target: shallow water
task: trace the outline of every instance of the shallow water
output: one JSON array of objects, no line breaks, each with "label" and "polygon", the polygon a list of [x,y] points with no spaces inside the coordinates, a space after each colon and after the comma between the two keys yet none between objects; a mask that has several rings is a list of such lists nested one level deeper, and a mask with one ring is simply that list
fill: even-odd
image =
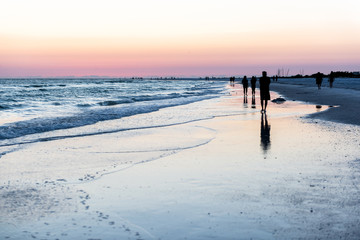
[{"label": "shallow water", "polygon": [[[196,147],[210,142],[215,136],[214,130],[208,128],[192,126],[188,127],[187,123],[195,123],[210,119],[231,116],[236,116],[243,120],[258,120],[259,110],[259,97],[254,98],[255,104],[246,103],[246,97],[239,96],[235,89],[229,88],[229,93],[222,97],[169,108],[165,108],[158,111],[126,117],[116,120],[103,121],[96,124],[77,128],[67,129],[26,136],[21,138],[5,140],[0,148],[1,156],[0,182],[5,184],[9,181],[26,181],[36,183],[41,183],[58,179],[64,179],[68,182],[74,182],[95,179],[105,174],[132,166],[136,164],[153,160],[182,150]],[[315,106],[293,102],[286,102],[281,104],[269,103],[269,117],[274,118],[293,116],[315,112]],[[163,137],[153,137],[154,133],[158,136],[161,132]],[[273,93],[271,97],[275,98],[277,94]],[[93,134],[88,134],[91,130]]]},{"label": "shallow water", "polygon": [[[164,109],[154,112],[99,123],[88,127],[101,129],[105,126],[114,129],[125,128],[110,133],[64,138],[2,147],[0,178],[2,185],[0,191],[0,236],[25,239],[117,239],[121,238],[136,239],[235,239],[239,238],[274,239],[333,237],[346,236],[351,239],[358,236],[359,194],[359,127],[307,119],[301,116],[317,111],[315,106],[290,102],[280,104],[270,103],[267,115],[268,126],[265,134],[261,131],[265,124],[261,119],[258,95],[253,109],[250,96],[247,100],[239,92],[229,86],[228,93],[222,97]],[[165,116],[177,123],[158,126],[160,116]],[[68,129],[68,136],[84,130]],[[149,128],[136,128],[143,123],[148,124]],[[190,121],[188,116],[198,116]],[[207,115],[198,114],[205,112],[212,113]],[[272,98],[278,97],[272,93]]]},{"label": "shallow water", "polygon": [[[52,131],[87,126],[104,121],[123,118],[129,116],[157,111],[163,108],[191,103],[220,96],[226,83],[221,81],[183,80],[170,81],[118,79],[79,79],[0,79],[2,90],[0,97],[0,141],[27,136],[34,134],[48,133]],[[88,127],[82,134],[90,134],[97,131]],[[109,129],[102,127],[104,132],[109,131]],[[148,126],[139,124],[138,128]]]}]

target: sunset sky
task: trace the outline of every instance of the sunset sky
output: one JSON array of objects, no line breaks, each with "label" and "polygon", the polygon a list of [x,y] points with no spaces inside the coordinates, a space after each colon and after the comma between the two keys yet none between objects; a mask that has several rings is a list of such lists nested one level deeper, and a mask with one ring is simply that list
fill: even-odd
[{"label": "sunset sky", "polygon": [[292,76],[303,70],[306,75],[319,71],[327,73],[333,70],[360,71],[360,0],[354,0],[290,0],[126,0],[52,0],[0,0],[1,5],[0,24],[0,77],[50,76],[82,76],[91,75],[127,77],[132,76],[202,76],[259,75],[263,69],[275,75],[278,68],[289,69]]}]

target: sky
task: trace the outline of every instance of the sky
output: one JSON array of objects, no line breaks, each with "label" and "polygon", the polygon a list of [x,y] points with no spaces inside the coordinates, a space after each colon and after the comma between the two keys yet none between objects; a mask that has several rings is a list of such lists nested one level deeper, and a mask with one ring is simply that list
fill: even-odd
[{"label": "sky", "polygon": [[146,77],[163,76],[189,77],[198,76],[225,76],[260,75],[263,70],[275,75],[279,69],[283,69],[291,75],[302,73],[309,74],[319,71],[326,73],[333,71],[360,71],[360,0],[216,0],[102,0],[0,0],[1,11],[0,18],[0,77],[16,77],[39,76],[45,77],[76,76]]}]

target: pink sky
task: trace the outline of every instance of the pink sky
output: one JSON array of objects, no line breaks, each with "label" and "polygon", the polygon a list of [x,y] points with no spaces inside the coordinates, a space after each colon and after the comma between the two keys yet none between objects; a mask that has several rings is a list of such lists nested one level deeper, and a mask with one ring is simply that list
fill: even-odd
[{"label": "pink sky", "polygon": [[300,5],[280,0],[269,2],[258,0],[251,4],[246,1],[226,0],[222,5],[217,1],[200,1],[195,4],[188,1],[170,3],[165,1],[143,1],[142,7],[110,0],[104,1],[80,1],[75,4],[65,1],[56,6],[44,0],[23,1],[22,8],[14,2],[4,6],[4,15],[0,16],[0,21],[7,24],[0,28],[0,77],[50,76],[80,76],[93,75],[122,77],[141,76],[202,76],[259,75],[262,70],[266,70],[271,74],[275,74],[278,68],[290,69],[290,74],[295,75],[304,69],[305,75],[320,71],[327,73],[331,71],[360,71],[360,21],[356,9],[360,4],[356,1],[346,1],[340,5],[336,2],[320,0],[316,3],[306,0]]}]

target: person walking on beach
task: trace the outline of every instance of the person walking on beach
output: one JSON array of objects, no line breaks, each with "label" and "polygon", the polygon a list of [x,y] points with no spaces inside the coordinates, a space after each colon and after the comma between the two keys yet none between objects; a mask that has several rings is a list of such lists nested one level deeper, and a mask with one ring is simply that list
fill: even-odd
[{"label": "person walking on beach", "polygon": [[256,83],[257,80],[255,76],[252,76],[251,81],[252,94],[254,97],[255,93]]},{"label": "person walking on beach", "polygon": [[235,79],[235,77],[230,77],[230,84],[233,88],[234,87]]},{"label": "person walking on beach", "polygon": [[323,79],[322,75],[319,71],[316,75],[316,83],[318,87],[319,91],[321,88],[322,83]]},{"label": "person walking on beach", "polygon": [[244,76],[242,82],[244,94],[244,96],[247,96],[248,88],[248,81],[246,76]]},{"label": "person walking on beach", "polygon": [[266,111],[268,100],[270,100],[270,92],[269,88],[270,82],[271,82],[269,77],[267,76],[267,72],[265,71],[262,72],[262,78],[261,76],[259,81],[260,85],[260,90],[261,108],[262,108],[261,112],[266,112]]},{"label": "person walking on beach", "polygon": [[333,71],[332,70],[329,76],[329,81],[328,79],[330,87],[331,89],[333,87],[333,83],[335,79]]}]

